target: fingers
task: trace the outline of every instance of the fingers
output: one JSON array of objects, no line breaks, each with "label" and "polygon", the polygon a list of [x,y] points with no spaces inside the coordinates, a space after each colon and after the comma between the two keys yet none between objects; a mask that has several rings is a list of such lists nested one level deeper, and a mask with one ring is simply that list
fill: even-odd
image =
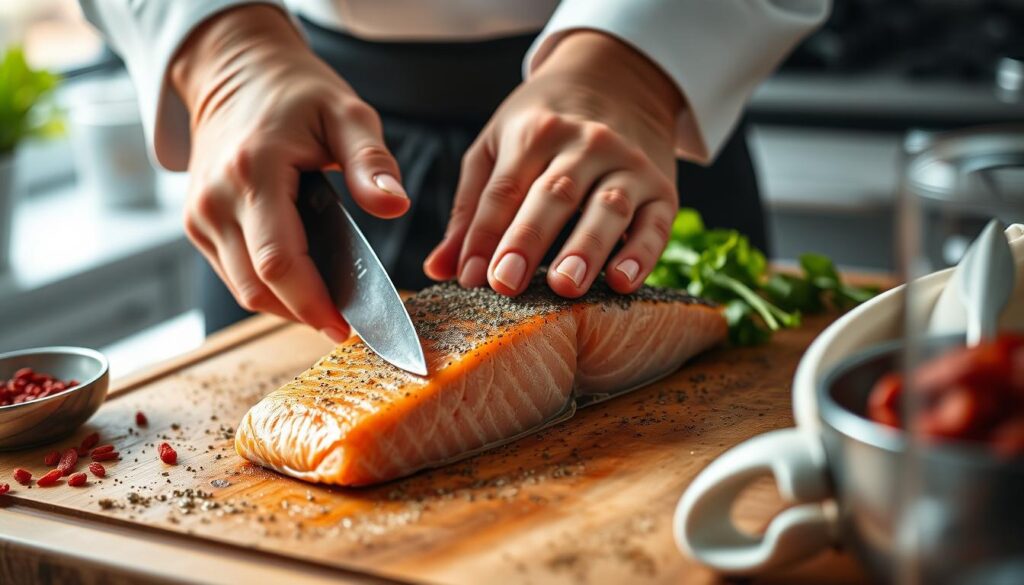
[{"label": "fingers", "polygon": [[[523,291],[549,248],[568,221],[574,216],[596,180],[615,161],[604,153],[585,150],[574,150],[556,157],[540,177],[533,183],[524,201],[505,231],[493,254],[488,274],[488,282],[495,291],[509,295],[517,295]],[[579,271],[574,269],[572,275]]]},{"label": "fingers", "polygon": [[282,170],[275,166],[281,171],[277,180],[255,182],[269,191],[245,198],[243,210],[239,213],[247,251],[251,260],[254,273],[297,319],[319,330],[335,341],[341,341],[348,337],[349,328],[332,302],[321,278],[307,252],[305,234],[297,211],[292,202],[293,198],[280,195],[296,188],[298,172],[293,169]]},{"label": "fingers", "polygon": [[349,99],[338,104],[327,115],[324,131],[327,146],[331,154],[342,166],[346,183],[353,198],[360,207],[377,217],[390,218],[401,216],[409,209],[410,202],[401,182],[401,175],[397,163],[384,143],[379,115],[369,106],[358,99]]},{"label": "fingers", "polygon": [[459,258],[466,233],[474,215],[482,191],[486,185],[494,167],[494,159],[489,155],[485,146],[481,144],[474,144],[467,152],[463,159],[459,180],[448,225],[443,239],[430,254],[424,263],[424,270],[428,277],[439,281],[452,279],[457,275]]},{"label": "fingers", "polygon": [[655,199],[639,208],[626,236],[626,242],[605,267],[605,278],[610,287],[617,292],[624,294],[632,293],[639,288],[650,273],[666,245],[670,234],[672,222],[678,207],[677,201],[672,198],[663,196]]},{"label": "fingers", "polygon": [[582,215],[561,250],[552,263],[547,275],[547,281],[552,290],[561,296],[575,298],[585,294],[599,274],[606,260],[633,220],[638,194],[643,187],[635,175],[628,172],[618,172],[604,178],[594,189],[586,203]]}]

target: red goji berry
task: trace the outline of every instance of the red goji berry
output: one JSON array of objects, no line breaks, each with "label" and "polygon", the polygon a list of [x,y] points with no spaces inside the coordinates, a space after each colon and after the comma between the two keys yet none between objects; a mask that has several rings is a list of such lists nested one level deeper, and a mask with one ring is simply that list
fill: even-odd
[{"label": "red goji berry", "polygon": [[168,443],[164,442],[159,445],[158,450],[159,457],[165,464],[174,465],[177,463],[177,453]]},{"label": "red goji berry", "polygon": [[70,475],[78,461],[78,453],[76,448],[69,448],[63,453],[56,469],[64,476]]},{"label": "red goji berry", "polygon": [[83,472],[73,474],[69,477],[67,482],[69,486],[76,487],[84,486],[87,480],[87,475]]},{"label": "red goji berry", "polygon": [[94,453],[92,456],[92,460],[97,462],[102,461],[114,460],[119,458],[119,452],[115,451],[106,451],[108,452],[97,453],[99,454]]},{"label": "red goji berry", "polygon": [[48,487],[56,484],[62,476],[62,471],[58,468],[52,470],[40,477],[37,481],[37,485],[41,487]]},{"label": "red goji berry", "polygon": [[60,452],[56,451],[51,451],[44,456],[44,465],[51,466],[56,465],[60,458]]},{"label": "red goji berry", "polygon": [[98,432],[93,432],[83,438],[82,443],[81,441],[80,449],[87,451],[87,452],[98,444],[100,436]]},{"label": "red goji berry", "polygon": [[10,490],[10,485],[6,483],[2,483],[1,485],[0,483],[0,495],[2,495],[6,493]]},{"label": "red goji berry", "polygon": [[91,451],[91,455],[94,455],[112,451],[116,448],[111,444],[105,444],[99,446],[95,448]]},{"label": "red goji berry", "polygon": [[95,476],[100,477],[105,477],[106,471],[102,464],[97,462],[93,462],[87,467]]},{"label": "red goji berry", "polygon": [[135,421],[137,426],[147,426],[148,420],[145,414],[141,411],[137,411],[135,415]]},{"label": "red goji berry", "polygon": [[23,485],[27,485],[31,482],[32,474],[28,470],[21,468],[16,468],[13,473],[14,479],[19,483]]}]

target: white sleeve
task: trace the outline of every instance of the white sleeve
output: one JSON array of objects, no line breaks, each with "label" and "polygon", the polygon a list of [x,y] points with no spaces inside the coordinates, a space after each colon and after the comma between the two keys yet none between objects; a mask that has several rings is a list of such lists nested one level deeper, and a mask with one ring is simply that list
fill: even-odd
[{"label": "white sleeve", "polygon": [[183,103],[167,82],[166,73],[171,59],[192,30],[205,20],[224,10],[241,4],[264,3],[284,7],[282,0],[79,0],[85,17],[102,32],[113,50],[122,57],[137,91],[141,114],[152,157],[168,170],[185,170],[188,164],[190,145],[189,115]]},{"label": "white sleeve", "polygon": [[547,57],[560,39],[573,30],[590,29],[606,32],[633,46],[662,68],[676,83],[686,100],[687,108],[680,117],[677,135],[677,152],[682,157],[705,165],[713,159],[734,127],[748,98],[799,40],[823,22],[830,9],[831,0],[601,0],[563,0],[528,53],[523,67],[527,75]]}]

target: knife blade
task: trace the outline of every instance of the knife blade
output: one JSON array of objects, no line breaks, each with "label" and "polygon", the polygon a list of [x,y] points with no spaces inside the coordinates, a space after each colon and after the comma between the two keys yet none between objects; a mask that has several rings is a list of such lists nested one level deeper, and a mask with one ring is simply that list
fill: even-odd
[{"label": "knife blade", "polygon": [[388,362],[400,368],[419,375],[428,374],[422,347],[411,319],[395,287],[379,259],[353,219],[343,206],[341,197],[323,171],[301,173],[296,204],[307,235],[308,253],[317,267],[333,301],[343,316],[370,349]]}]

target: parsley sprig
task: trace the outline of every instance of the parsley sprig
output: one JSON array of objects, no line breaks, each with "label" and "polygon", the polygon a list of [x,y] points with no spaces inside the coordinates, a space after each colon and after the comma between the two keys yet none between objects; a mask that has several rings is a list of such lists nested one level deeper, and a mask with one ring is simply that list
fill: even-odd
[{"label": "parsley sprig", "polygon": [[647,281],[650,285],[685,289],[691,294],[722,303],[730,331],[730,341],[736,345],[754,345],[767,342],[775,330],[800,326],[802,314],[821,312],[829,306],[846,309],[877,295],[877,289],[851,286],[843,283],[832,261],[821,254],[805,254],[800,257],[801,274],[769,273],[766,259],[763,253],[751,245],[747,237],[734,230],[706,228],[699,212],[684,207],[675,218],[669,243]]}]

